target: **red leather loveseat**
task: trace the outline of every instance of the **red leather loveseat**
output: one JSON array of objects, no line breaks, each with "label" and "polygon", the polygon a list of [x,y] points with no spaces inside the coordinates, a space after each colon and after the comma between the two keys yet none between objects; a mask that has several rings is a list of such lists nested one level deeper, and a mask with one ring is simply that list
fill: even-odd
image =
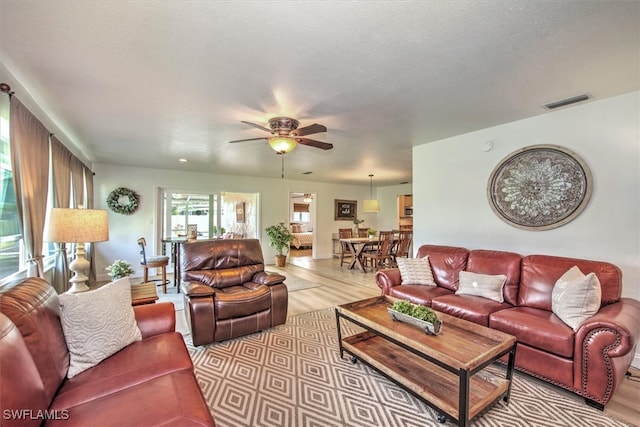
[{"label": "red leather loveseat", "polygon": [[[510,252],[487,250],[470,250],[459,247],[424,245],[418,249],[416,259],[428,256],[436,286],[402,284],[401,274],[398,268],[377,271],[375,278],[383,294],[431,307],[436,310],[508,333],[517,337],[516,367],[520,370],[578,394],[590,405],[603,409],[624,377],[633,359],[640,336],[640,301],[622,297],[622,272],[617,266],[604,262],[540,255],[523,256]],[[557,280],[574,265],[585,274],[594,272],[600,282],[602,295],[600,310],[574,331],[552,312],[552,291]],[[479,296],[457,294],[460,271],[492,275],[503,275],[507,276],[503,289],[504,303]]]},{"label": "red leather loveseat", "polygon": [[215,425],[194,374],[192,362],[181,335],[175,331],[175,313],[172,303],[151,304],[134,307],[136,321],[142,334],[142,340],[134,342],[96,365],[68,380],[69,353],[61,325],[58,295],[50,285],[42,279],[31,278],[0,288],[0,413],[2,426],[133,426],[156,425],[205,426]]}]

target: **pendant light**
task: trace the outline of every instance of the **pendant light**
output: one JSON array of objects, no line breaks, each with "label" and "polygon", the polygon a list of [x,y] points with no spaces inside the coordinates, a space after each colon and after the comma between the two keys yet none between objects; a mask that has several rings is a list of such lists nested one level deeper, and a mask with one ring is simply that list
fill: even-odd
[{"label": "pendant light", "polygon": [[370,199],[366,200],[363,201],[363,212],[379,212],[380,208],[378,200],[373,198],[373,193],[372,180],[374,175],[373,174],[369,174],[370,180]]}]

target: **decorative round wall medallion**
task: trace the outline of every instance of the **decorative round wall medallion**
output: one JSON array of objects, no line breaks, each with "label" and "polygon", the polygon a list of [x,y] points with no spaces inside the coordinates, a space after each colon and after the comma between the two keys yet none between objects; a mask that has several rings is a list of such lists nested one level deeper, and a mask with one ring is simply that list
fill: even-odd
[{"label": "decorative round wall medallion", "polygon": [[139,201],[139,195],[128,188],[120,187],[112,191],[108,196],[106,200],[109,209],[117,213],[125,215],[131,215],[138,209]]},{"label": "decorative round wall medallion", "polygon": [[487,189],[489,202],[495,213],[504,221],[518,228],[532,230],[546,230],[562,226],[577,217],[588,203],[592,190],[592,178],[589,168],[580,157],[565,148],[553,145],[537,145],[524,148],[509,155],[498,164],[490,176]]}]

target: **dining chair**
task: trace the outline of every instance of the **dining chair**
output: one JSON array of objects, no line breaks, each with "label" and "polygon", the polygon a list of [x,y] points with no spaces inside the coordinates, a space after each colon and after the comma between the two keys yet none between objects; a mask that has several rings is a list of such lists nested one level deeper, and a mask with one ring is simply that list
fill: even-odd
[{"label": "dining chair", "polygon": [[368,228],[358,228],[358,236],[356,237],[363,238],[369,237],[368,236]]},{"label": "dining chair", "polygon": [[143,283],[148,282],[148,270],[151,268],[160,268],[161,272],[163,292],[166,294],[166,288],[167,284],[166,273],[167,266],[169,262],[169,256],[160,255],[158,256],[146,256],[146,240],[144,237],[140,237],[137,242],[140,247],[140,253],[142,257],[140,262],[143,269]]},{"label": "dining chair", "polygon": [[392,252],[392,263],[394,267],[397,266],[397,258],[402,257],[409,258],[409,251],[412,241],[412,231],[404,230],[398,231],[397,243],[394,244]]},{"label": "dining chair", "polygon": [[391,250],[394,240],[394,233],[391,231],[380,231],[378,241],[374,251],[368,252],[363,252],[362,256],[365,262],[371,260],[372,264],[375,268],[376,271],[384,267],[391,267],[392,263]]},{"label": "dining chair", "polygon": [[[355,255],[351,248],[349,244],[344,242],[340,242],[341,249],[340,258],[340,264],[342,267],[345,258],[353,258]],[[353,238],[353,233],[352,229],[348,228],[339,228],[339,239],[348,238]]]}]

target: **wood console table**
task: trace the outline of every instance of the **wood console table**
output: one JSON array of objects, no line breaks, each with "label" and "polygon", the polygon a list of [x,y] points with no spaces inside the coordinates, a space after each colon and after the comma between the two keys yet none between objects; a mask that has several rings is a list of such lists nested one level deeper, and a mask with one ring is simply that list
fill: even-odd
[{"label": "wood console table", "polygon": [[[467,427],[472,419],[501,399],[508,403],[515,360],[516,340],[513,336],[442,313],[437,314],[443,322],[443,332],[436,336],[426,334],[422,329],[405,323],[393,321],[386,310],[391,306],[392,299],[382,296],[335,307],[340,356],[346,351],[352,355],[351,362],[360,360],[415,395],[438,412],[438,421],[444,422],[447,417],[461,427]],[[490,372],[484,369],[508,353],[509,357],[504,377]],[[341,318],[360,326],[367,331],[347,337],[342,337]]]}]

